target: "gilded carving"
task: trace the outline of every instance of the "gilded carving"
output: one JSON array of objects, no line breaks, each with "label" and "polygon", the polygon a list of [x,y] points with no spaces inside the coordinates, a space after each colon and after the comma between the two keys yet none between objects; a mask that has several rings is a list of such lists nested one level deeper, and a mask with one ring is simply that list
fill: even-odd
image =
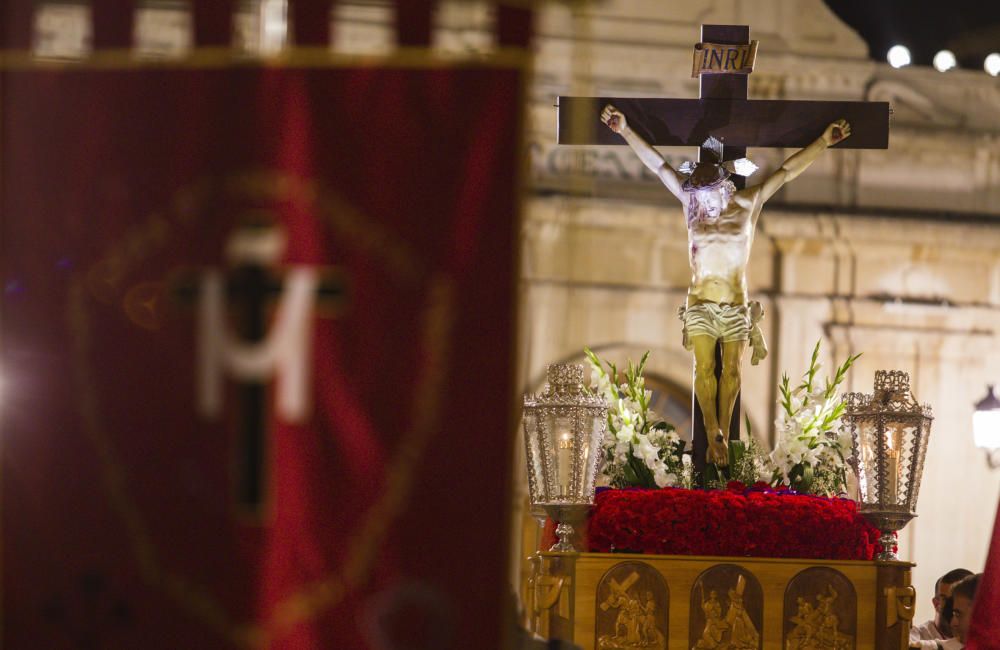
[{"label": "gilded carving", "polygon": [[833,569],[825,567],[816,567],[800,572],[788,585],[784,599],[785,639],[785,650],[852,650],[855,646],[857,608],[855,590],[846,577]]},{"label": "gilded carving", "polygon": [[691,598],[689,637],[691,650],[758,650],[762,644],[761,634],[763,602],[762,591],[758,581],[750,573],[735,565],[719,565],[704,572],[695,582]]},{"label": "gilded carving", "polygon": [[669,605],[669,594],[666,584],[661,576],[647,565],[635,562],[617,564],[603,576],[597,592],[598,602],[596,617],[597,647],[603,650],[666,650],[667,626],[667,617]]},{"label": "gilded carving", "polygon": [[525,596],[525,607],[528,617],[529,629],[546,638],[550,637],[553,615],[566,620],[570,620],[570,596],[568,592],[571,580],[570,576],[557,573],[561,570],[557,563],[552,560],[536,556],[531,559],[533,566],[532,574],[528,581]]}]

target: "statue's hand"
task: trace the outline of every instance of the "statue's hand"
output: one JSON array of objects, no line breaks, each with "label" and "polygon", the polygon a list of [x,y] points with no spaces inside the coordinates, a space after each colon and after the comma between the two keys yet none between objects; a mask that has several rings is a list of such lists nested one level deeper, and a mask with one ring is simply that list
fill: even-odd
[{"label": "statue's hand", "polygon": [[613,132],[621,134],[627,125],[626,117],[612,105],[608,104],[603,110],[601,115],[601,119]]},{"label": "statue's hand", "polygon": [[848,138],[851,133],[851,128],[849,123],[845,119],[840,119],[828,125],[821,137],[828,146],[832,146]]}]

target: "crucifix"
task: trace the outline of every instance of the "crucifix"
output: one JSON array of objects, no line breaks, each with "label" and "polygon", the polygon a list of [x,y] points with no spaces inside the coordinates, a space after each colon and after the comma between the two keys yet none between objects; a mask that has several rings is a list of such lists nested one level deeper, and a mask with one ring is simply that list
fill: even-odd
[{"label": "crucifix", "polygon": [[[722,468],[728,464],[728,441],[740,438],[739,414],[740,362],[748,342],[753,349],[751,362],[755,364],[767,354],[757,322],[764,316],[760,304],[748,299],[745,273],[760,208],[784,183],[796,177],[827,148],[887,148],[889,105],[883,102],[747,100],[748,77],[756,54],[756,42],[749,41],[749,26],[702,25],[702,43],[696,44],[691,75],[700,77],[699,99],[558,97],[558,143],[578,145],[628,145],[681,203],[687,219],[692,277],[686,305],[681,311],[685,346],[696,358],[692,396],[693,458],[699,472],[708,462]],[[747,147],[802,147],[761,184],[746,189],[743,178],[757,167],[745,159]],[[698,161],[672,169],[653,146],[699,146]]]},{"label": "crucifix", "polygon": [[[238,380],[240,441],[235,463],[237,501],[242,509],[253,514],[258,513],[264,501],[266,481],[266,431],[268,427],[268,381],[276,374],[280,375],[276,398],[278,415],[287,422],[302,422],[309,416],[312,318],[316,301],[322,308],[336,306],[344,293],[343,282],[326,269],[293,264],[276,274],[275,265],[284,248],[284,234],[276,227],[248,226],[238,230],[227,243],[227,255],[234,266],[224,274],[213,269],[178,281],[175,293],[186,302],[198,302],[198,406],[203,415],[216,418],[222,409],[222,375],[227,372]],[[235,315],[235,335],[230,333],[225,314],[229,305]],[[269,323],[269,315],[276,303],[276,317]]]}]

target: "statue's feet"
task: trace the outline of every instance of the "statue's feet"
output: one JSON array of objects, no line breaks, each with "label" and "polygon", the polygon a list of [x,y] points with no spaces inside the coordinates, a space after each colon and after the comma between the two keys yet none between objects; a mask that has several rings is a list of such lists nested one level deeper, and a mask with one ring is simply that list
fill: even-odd
[{"label": "statue's feet", "polygon": [[707,462],[715,465],[719,467],[724,467],[728,466],[728,445],[726,439],[720,431],[714,437],[709,439],[709,444],[707,454]]}]

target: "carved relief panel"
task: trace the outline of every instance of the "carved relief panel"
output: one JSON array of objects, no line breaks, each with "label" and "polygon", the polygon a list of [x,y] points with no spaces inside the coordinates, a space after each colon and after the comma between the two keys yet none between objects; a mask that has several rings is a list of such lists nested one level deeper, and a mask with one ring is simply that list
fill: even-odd
[{"label": "carved relief panel", "polygon": [[856,646],[857,620],[857,597],[852,583],[840,572],[828,567],[813,567],[798,573],[787,585],[784,598],[783,617],[784,640],[783,647],[787,650],[854,650]]},{"label": "carved relief panel", "polygon": [[669,591],[667,584],[659,572],[642,562],[624,562],[615,565],[605,573],[597,587],[595,626],[596,647],[605,650],[667,650]]},{"label": "carved relief panel", "polygon": [[693,649],[760,650],[763,646],[761,635],[763,620],[763,593],[760,583],[752,573],[737,565],[721,564],[704,571],[697,579],[692,587],[689,626],[689,646]]}]

